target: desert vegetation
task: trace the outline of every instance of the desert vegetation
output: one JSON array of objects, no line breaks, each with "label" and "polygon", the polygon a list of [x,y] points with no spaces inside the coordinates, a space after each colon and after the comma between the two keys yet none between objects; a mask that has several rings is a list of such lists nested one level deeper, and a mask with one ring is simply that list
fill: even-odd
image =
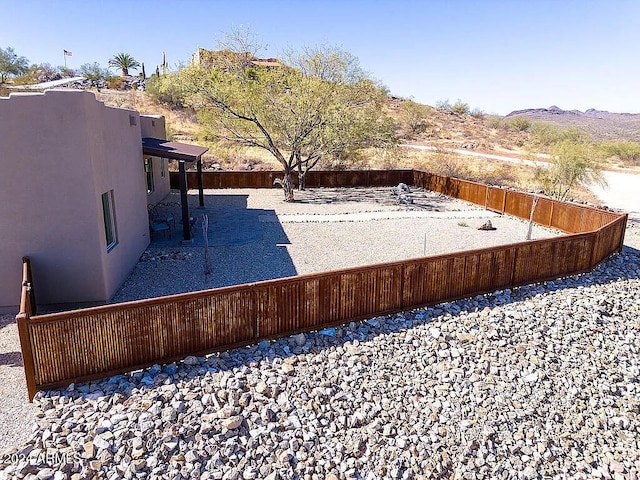
[{"label": "desert vegetation", "polygon": [[8,47],[5,49],[0,48],[0,84],[5,83],[9,78],[16,77],[26,72],[28,68],[28,61],[25,57],[17,55],[12,47]]},{"label": "desert vegetation", "polygon": [[[79,74],[85,77],[107,103],[166,115],[169,136],[178,140],[205,143],[211,148],[204,165],[214,169],[283,169],[281,181],[287,200],[294,199],[289,175],[296,170],[302,181],[299,188],[304,188],[304,174],[311,169],[319,167],[327,169],[421,167],[439,173],[479,181],[540,191],[555,197],[589,199],[580,184],[601,179],[600,172],[604,166],[640,167],[640,144],[625,138],[606,139],[573,125],[565,126],[539,119],[528,111],[515,112],[507,117],[490,116],[460,99],[439,101],[432,107],[415,100],[391,97],[385,87],[361,69],[357,59],[350,53],[329,45],[285,51],[277,58],[255,63],[263,46],[253,32],[239,29],[221,37],[217,51],[203,50],[206,62],[179,66],[172,70],[165,68],[146,78],[143,65],[127,52],[114,53],[107,64],[123,75],[114,75],[97,62],[84,64],[76,71],[46,64],[32,65],[11,48],[0,49],[0,80],[15,87]],[[548,161],[549,169],[518,166],[458,154],[454,151],[461,148],[522,158]],[[126,80],[130,72],[138,68],[145,77],[145,95],[127,90],[137,86]],[[407,143],[430,146],[431,150],[417,152],[401,147]],[[562,111],[553,106],[554,119]],[[0,96],[10,91],[3,87]]]},{"label": "desert vegetation", "polygon": [[253,61],[262,46],[251,32],[234,32],[228,33],[220,42],[222,62],[215,64],[193,64],[174,73],[168,74],[152,82],[147,92],[158,101],[169,101],[171,106],[185,105],[197,112],[204,140],[217,143],[218,147],[247,147],[265,151],[273,157],[283,170],[283,177],[277,180],[283,188],[286,202],[294,200],[291,172],[298,171],[300,188],[304,188],[304,175],[320,163],[343,162],[365,147],[382,147],[395,144],[394,123],[383,111],[387,92],[360,68],[358,60],[350,53],[329,45],[284,52],[282,63],[272,62],[273,66],[263,67]]},{"label": "desert vegetation", "polygon": [[578,142],[566,139],[553,144],[551,148],[550,162],[547,167],[538,168],[536,172],[536,178],[544,193],[559,200],[566,200],[572,190],[577,184],[605,183],[602,173],[602,162],[594,146],[586,142]]},{"label": "desert vegetation", "polygon": [[108,62],[109,67],[113,67],[121,70],[123,76],[129,76],[129,69],[135,69],[140,68],[141,64],[132,56],[129,54],[124,52],[120,52],[112,57]]}]

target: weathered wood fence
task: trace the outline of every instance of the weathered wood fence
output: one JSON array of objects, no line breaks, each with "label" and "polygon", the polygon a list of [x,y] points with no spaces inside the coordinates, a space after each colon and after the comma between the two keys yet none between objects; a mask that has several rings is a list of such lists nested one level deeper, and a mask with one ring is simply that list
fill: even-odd
[{"label": "weathered wood fence", "polygon": [[[401,170],[319,171],[309,171],[305,177],[305,185],[310,188],[321,187],[369,187],[398,185],[400,183],[412,184],[413,180],[413,170],[405,169]],[[203,172],[203,184],[204,188],[216,189],[221,188],[282,188],[278,185],[273,183],[275,179],[282,177],[282,171],[216,171],[216,172]],[[187,172],[187,187],[193,189],[198,188],[197,177],[197,172]],[[170,188],[179,189],[179,179],[178,172],[170,172]],[[295,171],[292,176],[294,187],[298,187],[298,175]]]},{"label": "weathered wood fence", "polygon": [[[622,247],[627,215],[542,198],[537,205],[534,218],[537,223],[562,230],[570,235],[491,248],[253,283],[138,301],[36,316],[28,260],[25,260],[21,313],[17,316],[29,396],[33,398],[37,390],[64,386],[72,382],[92,380],[183,358],[255,343],[263,340],[475,295],[496,290],[588,271]],[[377,173],[338,172],[353,175],[345,185],[356,186],[355,178],[367,185],[396,184],[400,181],[472,202],[495,211],[529,220],[533,195],[417,171],[392,171],[385,176]],[[268,177],[258,171],[254,180],[243,172],[241,176],[213,174],[218,187],[257,185]],[[337,186],[338,178],[318,171],[316,182]]]}]

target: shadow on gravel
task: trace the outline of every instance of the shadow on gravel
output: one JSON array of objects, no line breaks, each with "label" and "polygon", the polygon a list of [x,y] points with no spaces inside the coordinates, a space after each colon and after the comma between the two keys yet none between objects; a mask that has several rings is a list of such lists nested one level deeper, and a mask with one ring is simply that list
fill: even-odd
[{"label": "shadow on gravel", "polygon": [[0,329],[16,323],[15,315],[13,314],[5,314],[7,315],[0,314]]},{"label": "shadow on gravel", "polygon": [[4,365],[12,367],[18,367],[23,368],[22,356],[21,352],[9,352],[7,353],[0,353],[0,365]]},{"label": "shadow on gravel", "polygon": [[[147,274],[137,279],[135,270],[130,278],[135,278],[135,291],[141,292],[139,296],[129,296],[129,279],[125,280],[110,303],[169,295],[298,275],[297,270],[286,247],[290,241],[273,210],[247,208],[248,194],[205,195],[205,208],[198,207],[198,195],[189,195],[190,211],[196,222],[192,232],[193,241],[183,245],[180,206],[174,201],[178,194],[172,191],[156,209],[159,215],[172,216],[177,224],[170,239],[163,235],[155,236],[137,265],[142,266],[146,263]],[[208,218],[207,234],[211,264],[211,274],[204,275],[204,242],[202,217],[206,214]],[[277,220],[266,224],[258,220],[263,216],[269,216]]]},{"label": "shadow on gravel", "polygon": [[[176,192],[171,192],[165,199],[156,206],[155,212],[159,215],[165,217],[170,216],[175,220],[170,223],[172,229],[170,238],[164,234],[156,234],[152,236],[149,248],[204,246],[203,223],[203,215],[208,215],[207,239],[210,247],[242,245],[259,242],[263,239],[264,233],[258,218],[263,215],[275,215],[274,210],[254,209],[247,209],[247,203],[248,195],[237,194],[231,195],[204,195],[205,207],[199,207],[197,195],[188,195],[189,211],[194,223],[191,229],[192,240],[188,243],[183,243],[183,236],[182,217],[179,196]],[[281,228],[278,243],[289,243],[286,235]]]},{"label": "shadow on gravel", "polygon": [[[176,384],[192,379],[201,378],[208,374],[254,365],[260,361],[282,360],[295,355],[319,352],[344,346],[348,342],[366,342],[382,335],[398,333],[429,323],[441,315],[445,315],[445,321],[451,320],[461,313],[472,313],[525,301],[540,295],[574,288],[608,284],[616,281],[640,278],[640,250],[625,246],[624,251],[606,261],[590,273],[537,284],[532,284],[514,288],[509,291],[500,291],[404,312],[328,328],[305,334],[305,344],[299,345],[295,335],[211,355],[205,359],[201,358],[198,365],[191,367],[180,363],[154,367],[129,374],[121,375],[100,381],[76,385],[73,391],[56,391],[74,399],[87,396],[98,391],[107,394],[118,393],[129,397],[135,389],[146,389],[165,384]],[[593,312],[609,318],[609,304],[605,301],[594,307]],[[630,263],[635,263],[639,268],[620,270]]]},{"label": "shadow on gravel", "polygon": [[296,193],[295,203],[321,205],[351,203],[370,203],[388,206],[394,206],[401,205],[408,210],[445,211],[452,210],[450,206],[452,199],[423,189],[413,189],[409,195],[414,202],[410,204],[399,204],[397,195],[392,194],[392,187],[366,188],[330,188],[325,187],[321,188],[311,188]]}]

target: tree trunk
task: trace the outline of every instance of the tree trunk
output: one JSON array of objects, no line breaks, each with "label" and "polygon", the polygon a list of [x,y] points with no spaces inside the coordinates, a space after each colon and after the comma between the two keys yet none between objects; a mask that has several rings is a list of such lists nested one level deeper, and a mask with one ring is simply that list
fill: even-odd
[{"label": "tree trunk", "polygon": [[305,190],[305,180],[304,176],[306,172],[307,171],[303,169],[302,161],[299,155],[296,156],[296,161],[298,176],[298,190],[301,191]]},{"label": "tree trunk", "polygon": [[528,231],[527,233],[526,240],[529,241],[531,240],[532,232],[533,227],[535,210],[538,203],[540,197],[536,196],[535,196],[533,200],[530,216]]},{"label": "tree trunk", "polygon": [[306,187],[306,182],[305,178],[306,172],[299,169],[298,174],[298,190],[300,191],[304,191]]},{"label": "tree trunk", "polygon": [[292,169],[288,166],[284,171],[282,186],[284,193],[285,198],[285,202],[294,202],[294,194],[292,178],[291,173],[292,175]]}]

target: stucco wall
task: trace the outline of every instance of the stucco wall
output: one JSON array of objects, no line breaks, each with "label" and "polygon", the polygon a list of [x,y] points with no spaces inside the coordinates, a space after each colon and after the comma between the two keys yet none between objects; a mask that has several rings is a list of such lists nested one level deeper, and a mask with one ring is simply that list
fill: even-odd
[{"label": "stucco wall", "polygon": [[[92,98],[87,98],[85,102],[87,111],[91,111],[95,127],[91,129],[93,152],[91,159],[93,166],[94,194],[98,202],[96,214],[101,234],[100,252],[102,261],[105,290],[104,301],[110,298],[128,275],[149,243],[150,239],[148,224],[145,181],[142,160],[142,150],[139,114],[135,111],[106,107]],[[115,247],[107,251],[101,200],[102,194],[113,189],[113,194],[118,243]]]},{"label": "stucco wall", "polygon": [[[139,119],[137,112],[106,107],[91,93],[71,90],[51,90],[43,94],[11,94],[9,98],[0,98],[0,177],[2,181],[0,192],[0,273],[0,307],[18,305],[21,279],[21,256],[31,256],[37,298],[39,304],[107,301],[126,277],[149,242],[144,173],[141,161],[142,155],[140,122],[130,122],[130,114]],[[113,189],[118,241],[117,245],[107,253],[101,199],[101,194]]]},{"label": "stucco wall", "polygon": [[[157,157],[151,157],[153,166],[154,191],[146,196],[148,205],[154,205],[161,201],[167,196],[170,191],[170,187],[168,165],[168,160]],[[142,137],[166,138],[165,120],[163,116],[157,115],[140,115],[140,119],[141,133]]]}]

